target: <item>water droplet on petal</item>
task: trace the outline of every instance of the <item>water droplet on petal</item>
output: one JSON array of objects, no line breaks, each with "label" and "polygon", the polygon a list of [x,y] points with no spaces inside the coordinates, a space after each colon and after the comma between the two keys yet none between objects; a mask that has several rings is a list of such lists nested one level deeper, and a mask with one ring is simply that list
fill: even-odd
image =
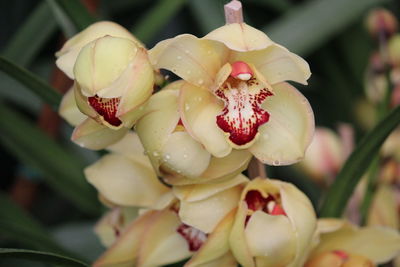
[{"label": "water droplet on petal", "polygon": [[185,50],[185,54],[186,52],[188,55],[189,51],[190,50]]},{"label": "water droplet on petal", "polygon": [[273,160],[273,165],[275,166],[279,166],[281,164],[279,160],[275,160],[274,162]]},{"label": "water droplet on petal", "polygon": [[198,82],[199,85],[202,85],[204,83],[203,79],[199,79]]},{"label": "water droplet on petal", "polygon": [[183,154],[183,158],[186,158],[184,159],[188,158],[188,155],[187,154]]},{"label": "water droplet on petal", "polygon": [[183,58],[181,56],[177,56],[177,59],[180,60]]},{"label": "water droplet on petal", "polygon": [[156,151],[154,151],[153,154],[154,157],[158,157],[159,155],[160,154]]},{"label": "water droplet on petal", "polygon": [[185,111],[188,111],[190,108],[189,104],[185,103]]}]

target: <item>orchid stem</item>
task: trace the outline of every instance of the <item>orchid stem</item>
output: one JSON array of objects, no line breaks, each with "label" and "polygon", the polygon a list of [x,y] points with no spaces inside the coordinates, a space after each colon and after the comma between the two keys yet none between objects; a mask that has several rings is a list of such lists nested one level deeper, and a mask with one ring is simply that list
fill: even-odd
[{"label": "orchid stem", "polygon": [[232,0],[232,1],[225,5],[224,4],[224,8],[226,24],[239,23],[243,23],[243,19],[242,6],[241,2],[237,0]]},{"label": "orchid stem", "polygon": [[267,178],[267,175],[265,165],[256,158],[254,156],[250,162],[248,169],[248,175],[251,180],[258,177],[263,178]]}]

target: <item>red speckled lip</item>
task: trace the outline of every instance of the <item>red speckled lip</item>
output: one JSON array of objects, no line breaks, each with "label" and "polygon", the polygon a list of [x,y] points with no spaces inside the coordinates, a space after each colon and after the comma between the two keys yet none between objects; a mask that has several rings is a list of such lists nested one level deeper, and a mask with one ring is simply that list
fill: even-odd
[{"label": "red speckled lip", "polygon": [[176,231],[183,237],[184,237],[188,244],[190,252],[191,251],[197,251],[207,239],[207,235],[201,231],[195,228],[188,225],[182,223],[178,228]]},{"label": "red speckled lip", "polygon": [[[271,215],[283,215],[287,216],[281,205],[274,196],[270,195],[267,196],[267,198],[264,198],[260,192],[256,190],[251,190],[246,193],[245,200],[249,210],[255,211],[260,210],[267,213]],[[269,204],[273,204],[271,205],[269,207]]]},{"label": "red speckled lip", "polygon": [[88,101],[91,107],[93,107],[98,114],[103,117],[103,119],[109,123],[111,125],[116,126],[120,126],[122,122],[121,121],[120,119],[116,117],[116,114],[118,106],[120,102],[120,98],[101,98],[96,95],[92,97],[88,97]]},{"label": "red speckled lip", "polygon": [[268,112],[261,108],[262,102],[269,96],[273,96],[272,92],[265,88],[260,87],[259,81],[253,77],[247,81],[243,81],[230,77],[220,88],[215,91],[215,94],[224,101],[225,106],[221,114],[217,115],[216,120],[217,125],[225,132],[229,133],[229,139],[235,144],[239,146],[244,145],[252,141],[256,135],[260,126],[268,121],[270,116]]}]

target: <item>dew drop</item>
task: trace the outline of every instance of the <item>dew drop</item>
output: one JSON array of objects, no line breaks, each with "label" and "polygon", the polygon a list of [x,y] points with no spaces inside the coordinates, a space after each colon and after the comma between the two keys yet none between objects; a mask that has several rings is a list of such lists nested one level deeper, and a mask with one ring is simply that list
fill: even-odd
[{"label": "dew drop", "polygon": [[202,85],[204,83],[203,79],[199,79],[198,82],[199,85]]},{"label": "dew drop", "polygon": [[189,104],[185,103],[185,111],[188,111],[190,108]]},{"label": "dew drop", "polygon": [[279,160],[275,160],[274,162],[273,160],[273,165],[275,166],[279,166],[281,164]]},{"label": "dew drop", "polygon": [[154,151],[153,154],[154,157],[158,157],[159,155],[160,154],[156,151]]},{"label": "dew drop", "polygon": [[213,51],[209,50],[208,49],[207,54],[211,54],[212,52]]},{"label": "dew drop", "polygon": [[168,154],[167,153],[164,157],[164,158],[166,161],[170,159],[172,157]]},{"label": "dew drop", "polygon": [[184,159],[188,158],[188,155],[187,154],[183,154],[183,158],[186,158]]},{"label": "dew drop", "polygon": [[190,50],[185,50],[185,54],[186,52],[188,55],[189,51]]},{"label": "dew drop", "polygon": [[177,56],[177,59],[180,60],[183,58],[181,56]]}]

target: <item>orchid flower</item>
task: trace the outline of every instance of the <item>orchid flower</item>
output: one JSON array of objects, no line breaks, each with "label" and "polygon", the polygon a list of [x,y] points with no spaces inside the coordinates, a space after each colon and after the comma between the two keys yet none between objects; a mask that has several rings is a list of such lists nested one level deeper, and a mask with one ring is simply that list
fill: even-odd
[{"label": "orchid flower", "polygon": [[[146,49],[124,28],[114,23],[108,22],[100,22],[92,25],[69,40],[57,54],[57,64],[69,77],[74,79],[74,91],[75,105],[71,98],[71,93],[67,96],[69,100],[65,100],[66,104],[59,109],[61,113],[76,105],[82,113],[86,115],[87,119],[79,123],[74,132],[72,139],[82,146],[92,149],[102,149],[122,138],[133,125],[140,116],[144,104],[153,92],[154,74],[148,59]],[[74,120],[72,124],[78,124]]]},{"label": "orchid flower", "polygon": [[179,93],[179,110],[183,126],[189,135],[203,145],[208,152],[215,157],[225,157],[234,149],[247,150],[264,163],[276,165],[295,163],[301,159],[312,138],[314,127],[313,112],[306,98],[292,86],[285,82],[289,80],[305,84],[310,75],[309,66],[303,59],[270,40],[265,34],[243,23],[234,23],[220,27],[202,38],[184,34],[161,42],[149,51],[150,60],[156,69],[168,69],[186,81]]}]

